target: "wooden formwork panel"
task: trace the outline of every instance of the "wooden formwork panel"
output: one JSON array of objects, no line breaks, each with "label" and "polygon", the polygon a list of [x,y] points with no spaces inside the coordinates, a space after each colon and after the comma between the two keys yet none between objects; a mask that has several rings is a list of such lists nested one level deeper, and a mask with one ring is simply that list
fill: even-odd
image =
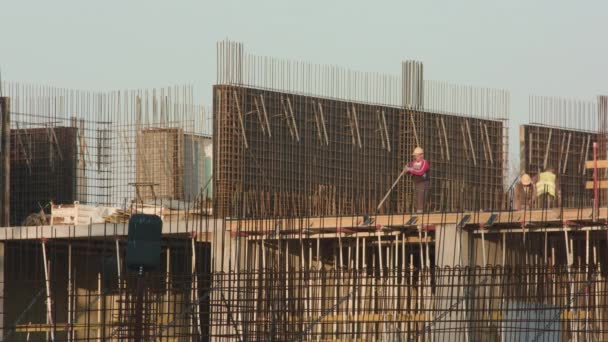
[{"label": "wooden formwork panel", "polygon": [[520,153],[521,171],[534,176],[543,171],[546,167],[550,166],[555,168],[562,194],[562,206],[567,207],[592,207],[592,193],[585,189],[585,182],[591,178],[593,170],[585,169],[586,160],[593,160],[593,143],[597,141],[598,137],[597,133],[593,132],[535,125],[521,125],[520,130]]},{"label": "wooden formwork panel", "polygon": [[11,212],[11,225],[19,225],[31,213],[38,212],[51,201],[55,203],[72,203],[76,198],[76,191],[77,181],[76,172],[77,128],[73,127],[56,127],[52,128],[11,129],[11,181],[10,190]]},{"label": "wooden formwork panel", "polygon": [[[393,107],[356,103],[242,87],[218,85],[214,87],[214,197],[218,215],[234,217],[322,216],[376,213],[376,208],[411,156],[411,152],[418,144],[424,148],[426,157],[431,163],[431,186],[428,199],[429,209],[435,211],[458,211],[464,209],[499,209],[503,203],[503,189],[505,165],[504,145],[506,141],[504,122],[409,110]],[[412,182],[405,178],[380,209],[379,213],[403,213],[411,210]]]}]

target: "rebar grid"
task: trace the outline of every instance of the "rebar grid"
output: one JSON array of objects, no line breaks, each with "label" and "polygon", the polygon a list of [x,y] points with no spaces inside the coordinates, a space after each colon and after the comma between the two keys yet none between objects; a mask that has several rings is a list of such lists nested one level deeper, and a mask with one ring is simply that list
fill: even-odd
[{"label": "rebar grid", "polygon": [[450,113],[489,119],[507,120],[510,112],[510,96],[507,90],[475,87],[441,81],[425,80],[422,62],[410,60],[402,62],[398,73],[390,74],[357,71],[334,65],[315,64],[310,62],[262,56],[249,53],[242,43],[226,40],[217,43],[217,71],[216,80],[217,84],[242,86],[272,91],[291,93],[313,97],[384,106],[400,107],[439,113]]},{"label": "rebar grid", "polygon": [[369,264],[362,269],[327,270],[290,268],[288,272],[275,269],[264,269],[217,275],[213,279],[214,289],[232,294],[230,298],[212,300],[210,304],[214,313],[210,324],[219,329],[217,340],[265,341],[354,340],[408,341],[412,340],[475,341],[500,339],[511,340],[550,341],[561,339],[603,340],[605,336],[603,316],[607,314],[605,275],[601,275],[594,266],[574,267],[551,267],[537,265],[529,267],[425,268],[411,268],[406,264],[384,269],[381,273]]},{"label": "rebar grid", "polygon": [[[561,206],[568,208],[589,207],[593,206],[593,198],[590,191],[585,188],[585,182],[592,179],[593,171],[586,168],[586,163],[593,158],[593,143],[597,142],[598,136],[597,132],[574,130],[536,125],[522,125],[520,129],[521,157],[521,172],[525,172],[534,178],[548,167],[553,167],[557,176],[557,182],[561,191]],[[535,203],[535,207],[542,207],[543,203]]]},{"label": "rebar grid", "polygon": [[11,225],[30,225],[27,221],[28,215],[42,211],[49,213],[51,203],[72,203],[76,202],[110,204],[110,157],[111,153],[109,149],[110,125],[106,122],[90,121],[74,117],[68,118],[37,115],[12,111],[11,148]]},{"label": "rebar grid", "polygon": [[32,220],[25,222],[26,218],[43,210],[49,214],[50,204],[71,204],[75,202],[123,207],[135,200],[139,202],[152,202],[160,200],[193,200],[203,193],[211,193],[211,185],[205,186],[211,175],[211,122],[206,108],[194,104],[193,86],[184,86],[147,90],[104,92],[90,92],[8,82],[3,82],[3,90],[11,99],[11,203],[11,225],[34,224]]},{"label": "rebar grid", "polygon": [[[593,143],[598,143],[598,157],[601,161],[606,158],[606,150],[603,139],[602,127],[606,121],[606,113],[602,106],[602,96],[599,96],[597,101],[585,101],[555,97],[537,96],[529,96],[529,124],[520,127],[521,172],[528,172],[532,177],[543,171],[549,166],[554,168],[561,191],[561,196],[557,196],[562,201],[561,206],[568,208],[593,205],[593,197],[590,191],[586,189],[586,181],[592,180],[594,170],[586,168],[586,163],[593,159]],[[606,194],[605,190],[600,190],[600,204],[605,202]],[[605,178],[607,174],[605,170],[600,170],[599,178]],[[543,203],[535,203],[536,207],[541,207]]]},{"label": "rebar grid", "polygon": [[[463,117],[324,99],[243,87],[222,85],[214,87],[215,133],[214,137],[216,209],[219,216],[238,217],[282,217],[374,214],[379,203],[410,157],[411,151],[417,146],[424,146],[426,159],[431,163],[431,185],[428,198],[428,211],[458,211],[468,209],[496,210],[504,207],[505,129],[505,121]],[[378,213],[402,213],[411,211],[412,184],[404,180]]]}]

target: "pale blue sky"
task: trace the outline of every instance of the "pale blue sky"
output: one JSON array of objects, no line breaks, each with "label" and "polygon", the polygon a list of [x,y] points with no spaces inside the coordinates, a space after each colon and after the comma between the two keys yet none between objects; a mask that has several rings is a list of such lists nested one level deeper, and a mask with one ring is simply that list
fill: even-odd
[{"label": "pale blue sky", "polygon": [[[369,1],[196,1],[56,0],[52,1],[0,0],[0,65],[5,79],[84,89],[118,89],[159,86],[169,84],[194,83],[204,103],[209,103],[215,76],[215,42],[227,38],[244,42],[248,51],[257,54],[345,66],[357,70],[399,74],[402,59],[416,59],[425,62],[425,78],[479,86],[502,88],[512,91],[512,126],[527,118],[527,98],[529,94],[562,96],[589,99],[608,92],[608,1],[393,1],[389,2]],[[516,130],[512,130],[511,141],[516,142]]]}]

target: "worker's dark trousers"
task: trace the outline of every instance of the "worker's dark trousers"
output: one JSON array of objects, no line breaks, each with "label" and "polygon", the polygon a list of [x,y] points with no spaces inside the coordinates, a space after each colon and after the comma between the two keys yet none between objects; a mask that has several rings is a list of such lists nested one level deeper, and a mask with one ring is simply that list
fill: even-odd
[{"label": "worker's dark trousers", "polygon": [[553,208],[556,204],[555,197],[550,195],[546,193],[539,196],[538,197],[538,206],[542,209],[549,209]]},{"label": "worker's dark trousers", "polygon": [[421,182],[414,182],[414,208],[416,212],[422,212],[424,208],[425,201],[427,190],[428,192],[429,182],[427,181],[423,181]]}]

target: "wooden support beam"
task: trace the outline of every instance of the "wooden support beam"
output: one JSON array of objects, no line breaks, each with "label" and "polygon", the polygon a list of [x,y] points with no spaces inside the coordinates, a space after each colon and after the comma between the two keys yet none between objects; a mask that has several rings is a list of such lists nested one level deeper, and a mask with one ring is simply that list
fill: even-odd
[{"label": "wooden support beam", "polygon": [[348,126],[350,130],[352,143],[354,146],[356,143],[355,133],[354,130],[354,126],[349,108],[347,106],[346,113],[347,111]]},{"label": "wooden support beam", "polygon": [[568,138],[565,153],[564,162],[563,164],[562,173],[566,173],[568,158],[569,154],[569,150],[571,141],[571,132],[568,133]]},{"label": "wooden support beam", "polygon": [[413,112],[410,112],[409,114],[411,123],[416,143],[416,146],[420,146],[420,142],[417,131],[415,122],[413,116]]},{"label": "wooden support beam", "polygon": [[[529,132],[528,141],[529,141],[529,145],[528,152],[529,150],[528,157],[528,163],[532,163],[533,139],[532,141],[533,136],[532,132]],[[532,170],[527,170],[527,166],[529,165],[526,165],[526,168],[523,169],[526,169],[528,172]]]},{"label": "wooden support beam", "polygon": [[288,96],[286,97],[289,111],[291,120],[296,137],[296,139],[299,143],[300,141],[300,139],[297,125],[289,96]]},{"label": "wooden support beam", "polygon": [[[58,332],[90,331],[94,329],[100,329],[103,327],[99,324],[94,322],[87,322],[83,323],[73,323],[75,324],[58,323],[55,325],[40,323],[35,323],[19,324],[15,326],[15,332],[20,333],[41,333],[53,331]],[[123,322],[111,322],[105,325],[107,326],[120,326]]]},{"label": "wooden support beam", "polygon": [[289,129],[290,135],[292,139],[295,137],[292,126],[291,127],[291,122],[287,107],[284,100],[283,96],[281,96],[281,105],[283,112],[283,114],[279,114],[278,116],[283,116],[286,121],[288,129]]},{"label": "wooden support beam", "polygon": [[[432,318],[430,314],[424,313],[410,313],[412,314],[404,313],[402,314],[370,313],[364,314],[357,314],[345,316],[341,314],[336,314],[323,316],[319,321],[325,323],[344,322],[375,323],[390,322],[427,322]],[[320,319],[315,315],[310,316],[300,317],[292,317],[293,320],[298,322],[303,321],[307,321],[314,322]],[[341,339],[342,340],[321,340],[324,341],[345,341]]]},{"label": "wooden support beam", "polygon": [[[380,133],[380,137],[381,145],[383,150],[387,149],[386,142],[386,140],[384,136],[384,132],[382,127],[378,121],[379,125],[379,127],[377,131]],[[380,119],[378,115],[377,118],[379,120]]]},{"label": "wooden support beam", "polygon": [[318,102],[319,112],[324,135],[326,143],[326,145],[329,145],[328,137],[326,129],[325,120],[322,106],[320,102]]},{"label": "wooden support beam", "polygon": [[356,108],[356,107],[353,103],[352,108],[352,117],[354,124],[354,128],[356,132],[357,141],[359,148],[362,148],[362,144],[361,139],[359,126],[357,117]]},{"label": "wooden support beam", "polygon": [[[138,152],[135,147],[134,149],[130,142],[131,139],[128,139],[125,133],[125,129],[119,129],[120,137],[121,135],[124,145],[125,148],[126,146],[127,153],[126,153],[129,163],[133,163],[133,154],[137,153],[143,157],[145,158],[145,155],[140,152]],[[137,141],[136,144],[137,146]]]},{"label": "wooden support beam", "polygon": [[115,240],[115,246],[117,265],[117,278],[118,284],[117,282],[118,287],[116,288],[120,289],[122,283],[121,279],[122,279],[121,269],[122,261],[121,263],[120,252],[120,247],[119,240],[117,237]]},{"label": "wooden support beam", "polygon": [[548,157],[550,149],[552,134],[553,130],[551,129],[550,129],[548,138],[547,140],[545,152],[543,162],[543,169],[546,169],[548,161]]},{"label": "wooden support beam", "polygon": [[443,132],[443,138],[445,143],[446,153],[447,160],[450,161],[449,143],[448,142],[447,134],[443,117],[441,117],[440,120]]},{"label": "wooden support beam", "polygon": [[384,130],[384,135],[386,140],[387,148],[388,152],[391,152],[390,138],[388,132],[387,124],[386,122],[385,113],[383,109],[381,112],[382,118],[382,122]]},{"label": "wooden support beam", "polygon": [[[463,150],[467,160],[467,162],[470,158],[469,144],[468,144],[465,130],[466,130],[464,125],[462,124],[460,125],[461,129],[463,146]],[[474,161],[475,161],[475,157],[473,156]],[[476,162],[473,164],[476,165]]]},{"label": "wooden support beam", "polygon": [[[19,124],[20,123],[16,122],[16,128],[17,126],[16,135],[17,144],[18,144],[26,162],[26,164],[28,169],[28,173],[31,175],[32,171],[31,164],[31,139],[27,133],[26,134],[24,129],[23,131],[19,128]],[[27,141],[27,150],[25,144],[22,138],[22,134],[26,135]]]},{"label": "wooden support beam", "polygon": [[560,173],[562,168],[562,164],[563,156],[565,148],[564,147],[566,137],[565,133],[563,136],[562,134],[562,140],[560,146],[559,156],[558,161],[558,165],[553,165],[557,167],[556,169],[556,173]]},{"label": "wooden support beam", "polygon": [[247,140],[244,122],[241,110],[239,101],[238,96],[236,91],[233,91],[233,95],[235,102],[237,110],[237,113],[244,143],[245,147],[245,148],[249,148]]},{"label": "wooden support beam", "polygon": [[[191,302],[194,303],[199,300],[198,296],[198,273],[196,267],[197,264],[196,259],[196,235],[193,234],[191,241],[192,254],[191,271],[192,283],[191,298]],[[194,321],[194,325],[197,330],[198,336],[201,336],[202,332],[202,326],[200,316],[200,306],[196,304],[195,308],[191,314],[191,316]]]},{"label": "wooden support beam", "polygon": [[[377,227],[402,227],[413,217],[418,215],[380,215],[374,216],[374,226],[362,226],[362,216],[314,217],[301,218],[297,220],[291,219],[253,219],[231,220],[223,222],[227,231],[242,231],[256,227],[258,233],[274,233],[263,227],[275,227],[279,226],[281,230],[286,232],[292,230],[299,232],[303,229],[307,229],[311,231],[322,229],[332,229],[349,228],[355,231],[368,231]],[[563,213],[558,209],[549,211],[542,210],[485,212],[443,213],[429,214],[424,216],[424,223],[428,225],[456,224],[466,215],[470,215],[471,219],[468,225],[487,223],[492,215],[496,215],[495,224],[502,223],[520,225],[524,218],[527,223],[554,221],[574,221],[591,217],[592,208],[578,209],[579,208],[563,209]],[[601,208],[600,213],[605,214],[607,208]],[[521,233],[521,227],[517,230]]]},{"label": "wooden support beam", "polygon": [[254,97],[254,103],[256,110],[258,121],[262,130],[262,132],[265,136],[266,133],[265,124],[263,121],[262,116],[257,99],[257,98]]},{"label": "wooden support beam", "polygon": [[479,127],[479,131],[480,135],[479,136],[481,140],[482,148],[483,146],[484,157],[486,162],[489,161],[488,151],[487,148],[485,137],[482,124],[480,122]]},{"label": "wooden support beam", "polygon": [[53,145],[53,141],[52,136],[50,132],[50,128],[48,127],[47,126],[46,131],[48,140],[48,144],[49,154],[48,152],[49,160],[49,166],[51,170],[54,170],[54,158]]},{"label": "wooden support beam", "polygon": [[[322,317],[320,322],[325,323],[341,322],[346,323],[374,323],[391,322],[395,323],[402,322],[408,322],[427,323],[434,318],[431,314],[425,313],[410,313],[390,314],[362,313],[360,314],[352,314],[345,316],[342,314],[327,315]],[[90,329],[98,329],[101,327],[97,324],[92,322],[75,324],[71,327],[64,323],[59,323],[54,327],[48,324],[39,324],[33,323],[17,325],[15,331],[19,333],[33,333],[48,332],[52,330],[59,332],[72,329],[76,331],[86,331]],[[582,310],[575,311],[566,309],[560,311],[559,320],[584,320],[585,317],[594,318],[593,312]],[[483,314],[484,320],[498,321],[499,322],[504,320],[503,312],[494,310],[492,312]],[[296,316],[294,315],[289,318],[294,322],[315,322],[321,318],[316,315],[304,316]],[[110,322],[110,326],[119,325],[119,322]],[[368,341],[364,339],[348,340],[349,341]],[[323,341],[344,341],[342,340],[328,339]]]},{"label": "wooden support beam", "polygon": [[[608,189],[608,180],[602,180],[598,181],[598,188],[601,189]],[[593,189],[593,181],[587,181],[586,184],[586,189]]]},{"label": "wooden support beam", "polygon": [[[526,154],[525,155],[526,147],[526,126],[524,125],[520,125],[519,130],[519,149],[520,161],[519,168],[520,172],[522,172],[527,171]],[[528,144],[532,144],[530,140],[528,140]],[[531,150],[531,147],[527,149]]]},{"label": "wooden support beam", "polygon": [[271,130],[267,113],[265,105],[264,98],[262,94],[260,94],[260,100],[262,109],[262,113],[264,117],[264,122],[265,120],[267,131],[270,138],[271,136]]},{"label": "wooden support beam", "polygon": [[321,128],[320,120],[317,108],[316,109],[316,104],[314,100],[312,100],[312,106],[315,123],[317,130],[317,134],[319,141],[320,144],[323,144],[324,141],[323,140]]},{"label": "wooden support beam", "polygon": [[487,126],[487,124],[483,123],[485,134],[487,145],[490,161],[492,164],[494,163],[493,158],[492,150],[491,146],[491,142],[489,136]]},{"label": "wooden support beam", "polygon": [[41,245],[42,245],[44,274],[45,278],[46,300],[46,316],[47,322],[52,328],[50,331],[52,341],[56,340],[55,339],[55,332],[53,320],[54,318],[52,311],[51,283],[50,278],[50,273],[49,266],[50,268],[50,263],[47,257],[46,242],[45,240],[42,240]]},{"label": "wooden support beam", "polygon": [[71,241],[68,245],[68,266],[67,297],[67,320],[69,328],[68,333],[68,341],[71,342],[73,341],[73,332],[72,325],[73,313],[74,309],[73,304],[74,297],[72,273],[72,245]]},{"label": "wooden support beam", "polygon": [[[583,232],[587,231],[600,232],[606,232],[606,228],[599,226],[591,226],[587,227],[586,226],[582,227],[568,228],[559,227],[545,228],[547,227],[531,228],[526,228],[524,233],[529,235],[533,233],[541,234],[550,233],[557,233],[561,232],[565,229],[569,232]],[[508,234],[522,234],[523,231],[522,228],[502,228],[500,229],[486,230],[484,234],[499,234],[503,235]],[[477,230],[472,233],[476,235],[481,235],[481,230]]]},{"label": "wooden support beam", "polygon": [[[598,159],[597,164],[598,169],[607,168],[608,168],[608,160],[599,160]],[[588,169],[593,169],[594,167],[594,161],[592,160],[588,161],[586,161],[585,166]]]},{"label": "wooden support beam", "polygon": [[469,121],[467,118],[465,121],[466,130],[468,137],[470,147],[472,156],[473,158],[473,162],[476,167],[477,164],[476,159],[474,146],[473,145],[473,141],[470,128]]},{"label": "wooden support beam", "polygon": [[582,170],[578,172],[582,172],[583,175],[587,174],[586,173],[586,169],[585,165],[587,160],[588,160],[588,154],[590,143],[591,138],[591,134],[587,134],[586,144],[586,146],[584,140],[583,142],[583,147],[584,151],[585,152],[581,153],[582,159],[579,163],[580,166]]},{"label": "wooden support beam", "polygon": [[380,111],[376,110],[376,120],[378,128],[377,131],[378,132],[380,133],[380,138],[382,146],[382,149],[386,149],[386,144],[384,134],[384,130],[381,121],[380,115]]},{"label": "wooden support beam", "polygon": [[7,97],[0,97],[0,116],[1,124],[0,131],[0,162],[2,171],[0,175],[0,225],[3,227],[8,227],[10,222],[10,99]]},{"label": "wooden support beam", "polygon": [[[442,159],[446,157],[444,157],[445,153],[444,143],[443,137],[441,137],[438,139],[441,153]],[[435,121],[436,126],[440,136],[444,135],[441,129],[439,118],[437,117]]]},{"label": "wooden support beam", "polygon": [[60,145],[55,131],[53,126],[50,126],[49,128],[52,142],[55,144],[58,156],[59,156],[60,160],[63,160],[63,157]]},{"label": "wooden support beam", "polygon": [[[78,122],[78,129],[77,127],[79,146],[79,156],[78,160],[77,181],[77,195],[78,200],[82,202],[86,202],[87,198],[87,190],[88,190],[86,174],[86,157],[89,156],[90,161],[90,156],[88,152],[88,149],[85,136],[85,131],[84,120],[80,119]],[[100,169],[100,166],[98,162],[98,169]]]}]

